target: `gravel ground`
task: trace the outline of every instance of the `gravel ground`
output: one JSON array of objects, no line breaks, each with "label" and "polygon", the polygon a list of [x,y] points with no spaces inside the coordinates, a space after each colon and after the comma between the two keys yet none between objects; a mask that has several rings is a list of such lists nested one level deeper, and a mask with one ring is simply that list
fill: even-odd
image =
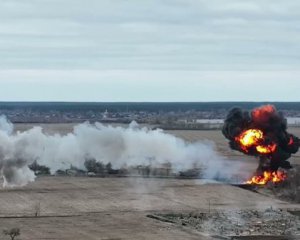
[{"label": "gravel ground", "polygon": [[263,211],[253,210],[225,211],[216,211],[209,213],[187,214],[158,214],[158,216],[171,222],[181,225],[187,226],[211,235],[230,236],[246,236],[265,235],[280,236],[285,235],[300,236],[300,221],[299,217],[293,215],[286,211],[278,209],[269,208]]}]

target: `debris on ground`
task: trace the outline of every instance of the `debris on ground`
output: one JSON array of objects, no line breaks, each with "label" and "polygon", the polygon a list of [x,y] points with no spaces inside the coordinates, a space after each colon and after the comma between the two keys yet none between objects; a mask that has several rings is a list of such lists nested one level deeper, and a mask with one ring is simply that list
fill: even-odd
[{"label": "debris on ground", "polygon": [[289,235],[296,236],[300,235],[300,219],[296,216],[289,213],[289,212],[278,209],[269,208],[264,211],[257,210],[219,211],[207,213],[176,214],[156,214],[161,218],[167,219],[170,222],[193,228],[197,230],[211,235],[230,236],[236,236],[267,235],[278,236]]}]

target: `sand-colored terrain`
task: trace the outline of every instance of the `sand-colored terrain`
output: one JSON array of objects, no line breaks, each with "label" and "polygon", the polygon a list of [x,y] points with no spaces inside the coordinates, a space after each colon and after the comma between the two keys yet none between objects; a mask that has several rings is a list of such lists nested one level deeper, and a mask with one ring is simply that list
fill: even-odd
[{"label": "sand-colored terrain", "polygon": [[[211,184],[205,184],[200,180],[151,179],[135,178],[108,178],[68,177],[39,177],[37,181],[23,188],[7,189],[0,190],[0,230],[16,227],[20,227],[23,240],[44,239],[146,239],[210,239],[191,229],[177,226],[173,224],[161,222],[147,217],[147,214],[170,212],[195,212],[208,211],[208,209],[226,209],[267,208],[271,206],[275,208],[297,208],[297,205],[293,205],[229,185]],[[39,217],[34,216],[39,205]]]}]

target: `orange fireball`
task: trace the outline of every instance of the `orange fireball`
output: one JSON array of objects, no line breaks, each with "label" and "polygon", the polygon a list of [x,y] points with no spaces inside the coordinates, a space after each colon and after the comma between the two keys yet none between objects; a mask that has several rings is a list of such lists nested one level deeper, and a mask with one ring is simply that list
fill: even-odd
[{"label": "orange fireball", "polygon": [[263,139],[263,132],[261,130],[255,129],[249,129],[245,131],[236,139],[241,143],[241,145],[246,147],[250,147],[257,144],[257,143]]},{"label": "orange fireball", "polygon": [[249,148],[255,147],[255,148],[258,153],[265,154],[269,154],[275,151],[277,146],[276,145],[275,143],[269,144],[270,145],[265,145],[261,144],[264,142],[264,134],[261,130],[257,129],[248,129],[243,132],[235,139],[240,145],[242,149],[246,152],[250,151],[249,150]]},{"label": "orange fireball", "polygon": [[274,152],[276,149],[276,144],[270,144],[272,145],[262,146],[260,145],[256,147],[256,149],[259,153],[266,154]]}]

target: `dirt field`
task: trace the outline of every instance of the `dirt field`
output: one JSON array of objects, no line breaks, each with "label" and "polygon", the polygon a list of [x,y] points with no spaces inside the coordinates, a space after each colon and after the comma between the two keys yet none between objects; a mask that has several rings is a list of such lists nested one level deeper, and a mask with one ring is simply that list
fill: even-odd
[{"label": "dirt field", "polygon": [[[204,184],[199,180],[152,179],[132,178],[112,178],[60,177],[41,177],[35,182],[23,188],[7,189],[0,190],[0,230],[16,227],[20,227],[22,240],[45,239],[179,239],[210,239],[189,228],[179,227],[173,224],[161,222],[145,217],[149,214],[156,212],[181,212],[185,213],[206,211],[210,209],[238,209],[259,208],[263,209],[271,207],[278,208],[298,208],[299,206],[290,204],[232,186],[215,184]],[[38,205],[40,217],[34,217]]]},{"label": "dirt field", "polygon": [[[141,178],[113,178],[63,177],[38,177],[35,182],[23,188],[5,189],[0,189],[0,234],[3,230],[18,226],[21,230],[21,239],[25,240],[44,239],[88,239],[95,240],[101,239],[105,240],[130,239],[213,239],[192,228],[160,221],[147,217],[148,214],[162,213],[179,213],[204,212],[218,210],[234,210],[257,209],[264,210],[271,207],[275,209],[296,209],[300,212],[300,205],[281,201],[268,196],[228,185],[205,183],[204,181],[196,180],[159,179]],[[255,160],[229,150],[225,140],[219,131],[170,131],[170,133],[190,141],[195,141],[203,139],[208,139],[214,141],[219,152],[231,158],[249,162],[256,165]],[[72,125],[58,124],[53,125],[44,125],[45,131],[52,133],[58,132],[66,133],[71,131]],[[32,127],[29,125],[16,125],[16,130],[22,130]],[[300,137],[300,129],[290,129],[295,134]],[[298,163],[299,153],[292,160]],[[5,237],[1,234],[0,239],[10,239]]]}]

